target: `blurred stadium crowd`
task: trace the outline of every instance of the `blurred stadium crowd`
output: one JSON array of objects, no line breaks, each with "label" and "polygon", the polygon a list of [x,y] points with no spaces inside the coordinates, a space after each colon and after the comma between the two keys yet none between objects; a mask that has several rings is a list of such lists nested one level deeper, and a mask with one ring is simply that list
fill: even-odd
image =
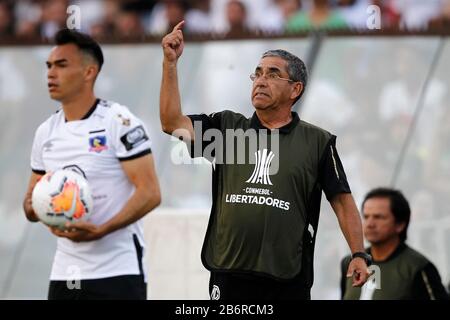
[{"label": "blurred stadium crowd", "polygon": [[144,36],[159,36],[168,32],[180,20],[186,20],[185,33],[196,34],[210,34],[237,35],[250,33],[275,34],[306,32],[316,29],[339,30],[367,30],[367,20],[371,12],[368,6],[377,5],[381,10],[381,29],[417,30],[438,29],[450,29],[450,0],[17,0],[0,0],[0,38],[28,39],[51,38],[56,31],[66,26],[68,5],[76,5],[80,7],[81,29],[97,38],[138,38]]}]

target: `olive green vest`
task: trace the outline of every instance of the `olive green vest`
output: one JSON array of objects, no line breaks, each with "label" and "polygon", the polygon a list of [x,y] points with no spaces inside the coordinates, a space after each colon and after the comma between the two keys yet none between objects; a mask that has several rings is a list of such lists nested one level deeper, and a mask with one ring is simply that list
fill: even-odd
[{"label": "olive green vest", "polygon": [[[414,279],[418,272],[424,268],[429,261],[422,255],[405,244],[401,244],[397,250],[385,261],[381,262],[374,262],[374,265],[379,266],[379,280],[378,278],[379,289],[374,289],[370,300],[393,300],[414,299],[412,295]],[[346,300],[359,300],[361,296],[361,288],[357,287],[352,287],[352,279],[347,277],[343,299]],[[346,257],[342,267],[348,266],[350,258]]]},{"label": "olive green vest", "polygon": [[[275,151],[270,144],[278,136],[269,130],[259,139],[255,155],[250,150],[249,142],[245,144],[245,154],[254,159],[254,163],[232,164],[215,164],[213,171],[213,203],[208,227],[202,251],[202,261],[208,270],[250,272],[282,279],[292,279],[300,274],[308,280],[308,286],[312,285],[312,268],[314,245],[318,221],[322,190],[318,180],[320,159],[330,141],[334,136],[324,130],[300,120],[297,114],[293,112],[293,121],[279,130],[279,148]],[[242,115],[229,111],[220,112],[220,129],[224,134],[226,129],[259,129],[263,128],[256,116],[248,119]],[[230,149],[224,148],[215,153],[225,159]],[[234,147],[234,157],[243,152]],[[273,173],[274,164],[278,161],[278,171]],[[225,141],[224,145],[229,145],[230,141]],[[265,138],[269,143],[263,145]]]}]

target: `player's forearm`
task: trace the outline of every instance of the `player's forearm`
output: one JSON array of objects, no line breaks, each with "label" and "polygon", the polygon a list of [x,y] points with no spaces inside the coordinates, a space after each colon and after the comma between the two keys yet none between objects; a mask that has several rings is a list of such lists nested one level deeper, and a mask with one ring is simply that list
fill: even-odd
[{"label": "player's forearm", "polygon": [[352,253],[362,251],[364,250],[362,227],[361,219],[358,210],[351,194],[339,194],[332,204],[334,210],[337,216],[339,223],[341,229],[345,237],[350,248]]},{"label": "player's forearm", "polygon": [[161,197],[159,187],[149,189],[143,188],[136,188],[134,193],[127,202],[121,211],[100,227],[102,230],[103,235],[105,235],[127,226],[135,222],[143,217],[159,205],[161,201]]},{"label": "player's forearm", "polygon": [[177,69],[176,62],[171,62],[164,60],[163,65],[163,71],[160,94],[160,118],[163,131],[170,134],[177,129],[177,124],[180,122],[183,115],[181,109],[180,96],[178,84]]}]

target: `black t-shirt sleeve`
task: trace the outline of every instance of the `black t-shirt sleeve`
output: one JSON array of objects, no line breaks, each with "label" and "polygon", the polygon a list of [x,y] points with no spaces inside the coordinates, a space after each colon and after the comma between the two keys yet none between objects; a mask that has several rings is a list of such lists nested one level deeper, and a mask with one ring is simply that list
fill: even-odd
[{"label": "black t-shirt sleeve", "polygon": [[331,201],[336,194],[343,193],[351,193],[351,192],[342,163],[340,159],[335,145],[336,143],[336,136],[333,135],[330,139],[321,157],[319,165],[319,182],[328,200]]},{"label": "black t-shirt sleeve", "polygon": [[215,136],[213,130],[221,130],[221,122],[222,112],[214,113],[209,115],[203,114],[198,114],[188,115],[193,125],[195,138],[194,139],[194,143],[187,141],[186,142],[190,156],[193,158],[200,157],[204,157],[211,161],[214,156],[214,151],[210,154],[205,154],[205,148],[213,142],[215,141]]},{"label": "black t-shirt sleeve", "polygon": [[415,275],[413,286],[413,299],[418,300],[449,300],[449,296],[446,290],[441,281],[438,271],[434,265],[430,262],[421,270]]}]

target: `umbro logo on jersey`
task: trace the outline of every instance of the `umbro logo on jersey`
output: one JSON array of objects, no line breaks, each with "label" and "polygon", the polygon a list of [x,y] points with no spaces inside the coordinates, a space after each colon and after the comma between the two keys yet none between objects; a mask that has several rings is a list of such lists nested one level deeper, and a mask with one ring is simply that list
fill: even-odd
[{"label": "umbro logo on jersey", "polygon": [[43,152],[47,152],[51,151],[51,149],[53,146],[52,142],[50,141],[46,141],[48,142],[44,143],[43,148]]},{"label": "umbro logo on jersey", "polygon": [[268,154],[268,149],[266,149],[256,151],[255,154],[256,161],[254,170],[250,178],[245,182],[250,183],[258,183],[267,185],[273,185],[270,179],[269,173],[270,165],[275,155],[271,150]]},{"label": "umbro logo on jersey", "polygon": [[95,152],[99,153],[103,151],[108,149],[108,147],[106,144],[106,136],[102,135],[97,135],[99,136],[90,137],[89,140],[89,144],[90,146],[89,151],[91,152]]}]

